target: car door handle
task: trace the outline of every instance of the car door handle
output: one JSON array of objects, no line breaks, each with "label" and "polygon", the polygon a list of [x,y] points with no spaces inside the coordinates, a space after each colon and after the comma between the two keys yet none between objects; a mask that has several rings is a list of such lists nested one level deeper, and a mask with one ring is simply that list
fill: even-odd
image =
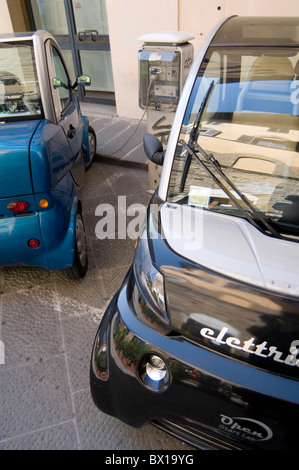
[{"label": "car door handle", "polygon": [[72,125],[71,124],[67,133],[68,138],[72,139],[75,135],[76,133],[76,128]]}]

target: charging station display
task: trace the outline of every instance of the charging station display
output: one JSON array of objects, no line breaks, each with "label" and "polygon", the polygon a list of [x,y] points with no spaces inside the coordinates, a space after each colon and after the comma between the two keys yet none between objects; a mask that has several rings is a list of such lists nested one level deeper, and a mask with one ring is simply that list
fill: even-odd
[{"label": "charging station display", "polygon": [[139,106],[144,109],[167,110],[175,109],[178,103],[180,92],[180,52],[163,52],[157,51],[139,51],[140,80],[139,99]]}]

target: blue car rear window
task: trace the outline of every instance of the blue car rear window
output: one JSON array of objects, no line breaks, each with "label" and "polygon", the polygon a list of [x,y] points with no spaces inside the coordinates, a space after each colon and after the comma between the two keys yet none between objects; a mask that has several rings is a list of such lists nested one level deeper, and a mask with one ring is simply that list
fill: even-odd
[{"label": "blue car rear window", "polygon": [[43,113],[40,92],[37,75],[33,46],[32,41],[15,41],[0,42],[0,61],[1,65],[0,76],[0,118],[6,121],[40,118]]}]

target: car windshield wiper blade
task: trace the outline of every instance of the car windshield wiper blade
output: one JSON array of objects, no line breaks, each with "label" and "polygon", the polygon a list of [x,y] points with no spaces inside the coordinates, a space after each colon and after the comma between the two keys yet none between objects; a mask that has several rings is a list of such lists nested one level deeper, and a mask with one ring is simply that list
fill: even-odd
[{"label": "car windshield wiper blade", "polygon": [[[252,205],[244,195],[223,172],[219,163],[212,154],[208,155],[200,145],[196,141],[192,148],[183,141],[180,142],[190,156],[195,158],[199,162],[202,167],[235,204],[245,216],[248,221],[254,226],[259,229],[261,228],[256,219],[260,221],[266,230],[270,232],[275,238],[283,238]],[[196,152],[199,152],[213,167],[230,188],[229,190],[205,164],[198,156]],[[241,205],[234,193],[236,193],[246,206],[250,213]]]},{"label": "car windshield wiper blade", "polygon": [[[188,143],[189,147],[193,147],[193,146],[197,139],[199,125],[204,110],[210,97],[212,91],[214,87],[214,80],[212,80],[206,93],[202,101],[198,112],[193,124],[192,130],[191,130]],[[188,151],[184,161],[184,162],[180,184],[179,190],[181,193],[183,192],[192,157]]]}]

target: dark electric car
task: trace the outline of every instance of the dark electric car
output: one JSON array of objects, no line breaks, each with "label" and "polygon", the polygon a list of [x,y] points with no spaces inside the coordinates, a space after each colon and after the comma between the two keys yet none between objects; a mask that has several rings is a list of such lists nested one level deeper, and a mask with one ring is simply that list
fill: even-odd
[{"label": "dark electric car", "polygon": [[91,357],[91,391],[94,403],[103,411],[136,428],[150,422],[199,449],[296,449],[298,444],[299,400],[299,102],[299,18],[232,17],[225,20],[212,31],[201,48],[191,68],[178,106],[165,153],[154,136],[147,134],[144,139],[146,153],[155,163],[164,160],[160,184],[149,206],[132,265],[120,289],[111,301],[97,332]]}]

